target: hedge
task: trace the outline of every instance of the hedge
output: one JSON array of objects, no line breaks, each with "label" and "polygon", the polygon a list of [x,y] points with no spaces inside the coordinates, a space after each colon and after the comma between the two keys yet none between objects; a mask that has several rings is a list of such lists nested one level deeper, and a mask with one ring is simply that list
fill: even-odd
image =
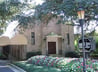
[{"label": "hedge", "polygon": [[[40,55],[42,56],[34,56],[30,58],[26,61],[22,61],[14,63],[16,65],[22,68],[28,72],[33,72],[31,71],[36,72],[34,71],[41,72],[52,72],[50,70],[54,71],[55,72],[83,72],[83,58],[70,58],[56,57],[46,56]],[[86,69],[87,71],[85,72],[94,72],[98,71],[98,61],[96,60],[87,59],[86,62]],[[44,71],[45,70],[47,71]]]}]

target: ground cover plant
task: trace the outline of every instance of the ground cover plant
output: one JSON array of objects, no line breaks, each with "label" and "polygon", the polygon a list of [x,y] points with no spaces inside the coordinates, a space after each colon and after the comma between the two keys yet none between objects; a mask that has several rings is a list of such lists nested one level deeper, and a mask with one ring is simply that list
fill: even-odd
[{"label": "ground cover plant", "polygon": [[[83,59],[81,58],[68,58],[60,57],[56,57],[46,56],[41,55],[37,56],[34,56],[25,61],[14,62],[14,64],[22,68],[28,72],[83,72]],[[86,62],[86,72],[97,72],[98,70],[98,61],[96,60],[87,59]]]}]

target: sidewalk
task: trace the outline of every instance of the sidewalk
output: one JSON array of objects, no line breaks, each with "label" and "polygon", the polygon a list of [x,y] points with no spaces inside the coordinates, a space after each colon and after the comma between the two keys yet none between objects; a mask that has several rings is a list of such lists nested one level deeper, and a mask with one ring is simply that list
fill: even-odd
[{"label": "sidewalk", "polygon": [[14,71],[10,69],[7,65],[9,62],[8,60],[0,60],[0,72],[14,72]]},{"label": "sidewalk", "polygon": [[0,60],[0,72],[23,72],[23,71],[14,66],[12,66],[8,60]]},{"label": "sidewalk", "polygon": [[10,62],[8,60],[0,60],[0,66],[5,66]]},{"label": "sidewalk", "polygon": [[12,70],[8,67],[0,67],[0,72],[15,72]]}]

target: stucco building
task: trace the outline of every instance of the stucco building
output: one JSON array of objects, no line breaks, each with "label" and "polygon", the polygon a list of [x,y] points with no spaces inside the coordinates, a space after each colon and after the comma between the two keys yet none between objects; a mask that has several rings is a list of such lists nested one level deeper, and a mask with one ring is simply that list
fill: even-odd
[{"label": "stucco building", "polygon": [[[48,53],[49,54],[55,54],[60,55],[58,54],[62,55],[66,54],[64,53],[70,51],[74,51],[74,33],[73,26],[68,25],[64,24],[57,24],[58,19],[57,21],[57,19],[53,19],[51,20],[50,20],[48,24],[37,22],[35,22],[37,23],[33,25],[33,28],[29,28],[27,29],[21,34],[18,32],[16,32],[12,38],[9,38],[9,43],[6,43],[8,44],[2,46],[1,44],[2,49],[3,48],[6,46],[9,46],[9,56],[12,56],[18,58],[24,59],[26,57],[26,53],[28,52],[35,51],[41,51],[44,55]],[[16,30],[19,30],[17,25]]]}]

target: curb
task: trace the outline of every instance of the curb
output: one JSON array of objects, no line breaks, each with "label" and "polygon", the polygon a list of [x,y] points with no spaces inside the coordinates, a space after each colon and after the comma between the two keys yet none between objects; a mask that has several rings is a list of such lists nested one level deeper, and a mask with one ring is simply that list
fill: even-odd
[{"label": "curb", "polygon": [[9,63],[8,65],[15,69],[16,69],[20,72],[28,72],[19,67],[13,64]]}]

